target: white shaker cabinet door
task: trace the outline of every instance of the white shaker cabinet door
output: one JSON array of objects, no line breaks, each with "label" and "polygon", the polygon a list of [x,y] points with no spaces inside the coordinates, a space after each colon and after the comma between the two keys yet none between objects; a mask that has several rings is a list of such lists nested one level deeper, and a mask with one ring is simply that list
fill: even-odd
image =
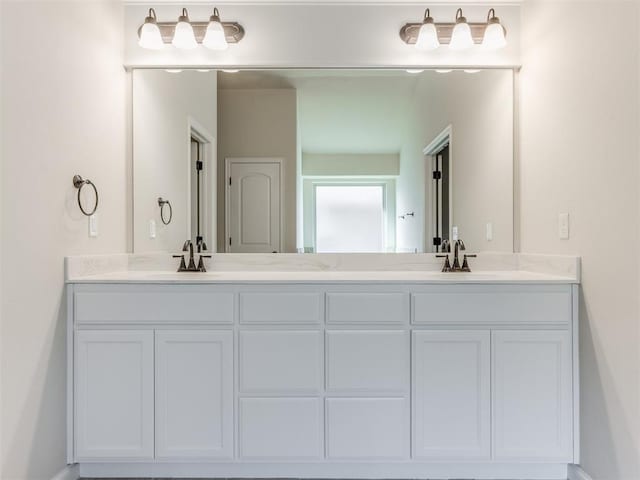
[{"label": "white shaker cabinet door", "polygon": [[233,333],[229,331],[160,331],[156,333],[156,458],[232,458],[233,451]]},{"label": "white shaker cabinet door", "polygon": [[572,410],[571,403],[572,388],[571,375],[571,344],[569,331],[494,331],[493,336],[493,376],[494,456],[496,460],[571,461]]},{"label": "white shaker cabinet door", "polygon": [[115,459],[151,459],[154,455],[153,430],[153,343],[154,335],[152,331],[94,331],[78,331],[75,336],[75,444],[76,460]]},{"label": "white shaker cabinet door", "polygon": [[445,459],[489,459],[491,453],[490,430],[490,331],[414,331],[413,336],[413,386],[414,404],[413,411],[414,433],[413,454],[414,458]]}]

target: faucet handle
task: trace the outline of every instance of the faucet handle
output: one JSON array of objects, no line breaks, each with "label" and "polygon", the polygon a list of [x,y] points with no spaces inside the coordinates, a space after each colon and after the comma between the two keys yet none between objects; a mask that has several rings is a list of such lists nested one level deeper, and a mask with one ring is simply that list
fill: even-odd
[{"label": "faucet handle", "polygon": [[451,272],[452,268],[449,259],[449,255],[447,254],[445,255],[436,255],[436,258],[445,258],[445,261],[443,267],[441,271],[444,273]]},{"label": "faucet handle", "polygon": [[178,272],[182,272],[187,271],[184,255],[173,255],[173,258],[179,258],[181,259],[180,264],[178,270]]},{"label": "faucet handle", "polygon": [[205,272],[207,271],[204,263],[204,258],[212,258],[212,256],[210,255],[199,254],[199,259],[197,269],[200,272]]},{"label": "faucet handle", "polygon": [[471,270],[467,260],[469,258],[475,258],[478,256],[475,254],[464,254],[463,259],[463,263],[461,269],[462,272],[471,272]]}]

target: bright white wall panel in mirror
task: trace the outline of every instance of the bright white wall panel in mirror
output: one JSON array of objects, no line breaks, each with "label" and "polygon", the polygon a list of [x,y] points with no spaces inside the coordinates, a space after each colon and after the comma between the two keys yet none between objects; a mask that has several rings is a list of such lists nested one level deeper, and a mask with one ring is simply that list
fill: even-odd
[{"label": "bright white wall panel in mirror", "polygon": [[[449,239],[455,226],[471,251],[513,251],[513,71],[496,69],[469,73],[457,69],[446,75],[427,70],[415,75],[402,70],[376,70],[283,69],[277,70],[242,70],[237,73],[151,70],[134,72],[134,251],[176,251],[188,237],[194,242],[199,233],[211,250],[239,253],[304,252],[435,252],[434,239]],[[279,180],[267,200],[259,195],[242,196],[260,203],[254,211],[274,211],[268,227],[280,235],[279,241],[245,246],[233,232],[240,209],[233,208],[234,190],[240,188],[239,178],[234,179],[231,161],[279,159]],[[185,115],[209,133],[203,137],[204,174],[198,182],[192,148],[188,147],[190,132]],[[167,227],[160,222],[157,196],[174,196],[174,221]],[[149,223],[156,216],[155,239]]]}]

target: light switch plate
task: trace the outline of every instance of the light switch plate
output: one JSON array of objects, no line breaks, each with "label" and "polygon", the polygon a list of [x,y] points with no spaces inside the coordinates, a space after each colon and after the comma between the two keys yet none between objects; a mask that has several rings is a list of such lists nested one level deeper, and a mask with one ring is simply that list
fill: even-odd
[{"label": "light switch plate", "polygon": [[94,214],[89,217],[89,237],[97,237],[98,235],[98,219],[97,214]]},{"label": "light switch plate", "polygon": [[569,213],[560,213],[559,216],[558,222],[559,234],[559,238],[564,240],[569,239],[570,235],[569,222]]},{"label": "light switch plate", "polygon": [[493,227],[492,222],[488,222],[486,225],[486,240],[488,241],[492,241],[493,239]]},{"label": "light switch plate", "polygon": [[157,234],[156,221],[152,219],[149,222],[149,235],[151,239],[155,239]]}]

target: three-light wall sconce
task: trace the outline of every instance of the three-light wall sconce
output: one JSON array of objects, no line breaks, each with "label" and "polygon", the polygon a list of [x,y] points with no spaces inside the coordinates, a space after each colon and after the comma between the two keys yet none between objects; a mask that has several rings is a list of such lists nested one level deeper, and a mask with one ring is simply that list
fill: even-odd
[{"label": "three-light wall sconce", "polygon": [[479,23],[469,23],[464,16],[461,7],[456,12],[455,23],[436,23],[430,14],[430,10],[426,8],[422,23],[406,23],[400,31],[400,36],[404,42],[419,49],[428,51],[438,49],[441,45],[446,44],[453,50],[466,50],[479,43],[485,50],[496,50],[506,46],[506,30],[501,24],[493,8],[489,10],[486,21]]},{"label": "three-light wall sconce", "polygon": [[170,44],[179,49],[196,49],[200,44],[211,50],[225,50],[230,43],[238,43],[244,36],[245,32],[243,27],[236,22],[222,22],[217,8],[214,8],[213,12],[208,21],[192,22],[189,18],[187,9],[183,8],[177,22],[158,22],[154,8],[150,8],[148,15],[138,31],[139,45],[143,48],[155,50],[163,49],[165,45]]}]

